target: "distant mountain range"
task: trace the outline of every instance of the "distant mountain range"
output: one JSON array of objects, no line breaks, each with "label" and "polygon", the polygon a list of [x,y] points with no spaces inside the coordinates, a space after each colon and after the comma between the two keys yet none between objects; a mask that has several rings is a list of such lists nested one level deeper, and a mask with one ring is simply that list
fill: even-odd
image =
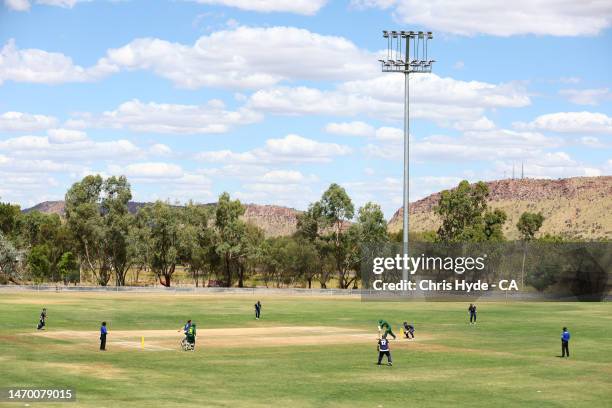
[{"label": "distant mountain range", "polygon": [[[593,238],[612,238],[612,175],[599,177],[584,177],[553,180],[543,179],[511,179],[487,182],[490,192],[489,207],[503,209],[508,216],[504,232],[509,239],[517,237],[516,223],[523,211],[537,212],[541,211],[546,218],[540,232],[574,237]],[[299,210],[273,205],[246,204],[244,220],[262,228],[267,236],[289,235],[295,232]],[[441,193],[436,193],[410,204],[411,231],[420,231],[435,230],[439,227],[440,221],[433,210],[439,199]],[[23,211],[25,212],[37,210],[46,213],[64,214],[64,201],[46,201]],[[390,232],[401,230],[403,210],[399,208],[388,223]],[[136,202],[129,202],[129,210],[134,213],[148,203]]]},{"label": "distant mountain range", "polygon": [[[245,204],[245,213],[243,217],[244,220],[261,228],[267,236],[279,236],[290,235],[296,230],[297,222],[297,216],[301,211],[286,207],[271,205]],[[65,205],[64,201],[46,201],[24,210],[24,212],[37,211],[45,213],[54,213],[64,217]],[[142,202],[128,202],[128,208],[131,213],[135,213],[141,208],[150,203]],[[214,203],[203,205],[215,205]]]}]

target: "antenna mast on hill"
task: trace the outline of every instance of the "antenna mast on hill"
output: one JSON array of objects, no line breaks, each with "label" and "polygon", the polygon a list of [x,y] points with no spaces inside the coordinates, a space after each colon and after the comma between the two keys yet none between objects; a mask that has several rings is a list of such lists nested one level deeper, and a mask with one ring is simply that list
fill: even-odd
[{"label": "antenna mast on hill", "polygon": [[[433,32],[413,31],[383,31],[383,36],[387,41],[387,52],[386,59],[379,59],[383,72],[404,73],[404,155],[403,188],[403,254],[408,256],[409,208],[409,74],[414,73],[431,73],[434,60],[429,59],[428,52],[429,40],[433,39]],[[408,280],[408,272],[405,267],[402,274],[402,279]]]}]

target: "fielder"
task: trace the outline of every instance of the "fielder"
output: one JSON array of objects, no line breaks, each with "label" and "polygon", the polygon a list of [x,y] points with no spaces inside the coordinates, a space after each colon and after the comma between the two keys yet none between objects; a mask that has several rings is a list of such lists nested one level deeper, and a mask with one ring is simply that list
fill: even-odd
[{"label": "fielder", "polygon": [[258,321],[261,316],[261,312],[262,306],[260,301],[258,300],[254,305],[255,313],[255,317]]},{"label": "fielder", "polygon": [[46,326],[46,321],[47,313],[46,308],[43,308],[41,313],[40,315],[39,322],[37,326],[37,330],[44,330],[45,324]]},{"label": "fielder", "polygon": [[397,336],[393,333],[391,325],[385,320],[381,319],[378,322],[378,324],[379,336],[386,339],[387,335],[391,335],[395,340]]},{"label": "fielder", "polygon": [[392,358],[390,352],[389,344],[389,340],[386,339],[386,337],[384,337],[378,340],[378,346],[377,348],[379,353],[377,365],[381,365],[382,360],[383,356],[387,356],[388,366],[392,366]]},{"label": "fielder", "polygon": [[470,324],[476,324],[477,313],[477,309],[475,304],[470,304],[470,305],[468,308],[469,313],[470,317]]}]

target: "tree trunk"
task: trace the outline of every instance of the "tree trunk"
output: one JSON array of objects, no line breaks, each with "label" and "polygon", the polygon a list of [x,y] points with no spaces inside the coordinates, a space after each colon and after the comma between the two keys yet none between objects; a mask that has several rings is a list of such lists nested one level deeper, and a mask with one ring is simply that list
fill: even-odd
[{"label": "tree trunk", "polygon": [[231,287],[231,267],[230,260],[229,256],[226,255],[225,257],[225,261],[226,279],[226,287]]},{"label": "tree trunk", "polygon": [[239,278],[238,287],[243,288],[244,267],[244,265],[239,265],[238,271],[239,273]]}]

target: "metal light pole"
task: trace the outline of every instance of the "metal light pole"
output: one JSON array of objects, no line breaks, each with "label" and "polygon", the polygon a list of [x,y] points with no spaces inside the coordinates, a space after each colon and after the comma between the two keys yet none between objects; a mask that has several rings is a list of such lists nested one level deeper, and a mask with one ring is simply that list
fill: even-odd
[{"label": "metal light pole", "polygon": [[[428,43],[433,37],[432,32],[414,31],[383,31],[383,36],[387,41],[387,59],[380,59],[382,72],[396,72],[403,73],[405,78],[404,91],[404,160],[403,183],[403,254],[408,257],[409,240],[408,236],[409,228],[409,77],[410,73],[431,73],[434,60],[428,59]],[[408,280],[408,270],[404,267],[401,279]]]}]

